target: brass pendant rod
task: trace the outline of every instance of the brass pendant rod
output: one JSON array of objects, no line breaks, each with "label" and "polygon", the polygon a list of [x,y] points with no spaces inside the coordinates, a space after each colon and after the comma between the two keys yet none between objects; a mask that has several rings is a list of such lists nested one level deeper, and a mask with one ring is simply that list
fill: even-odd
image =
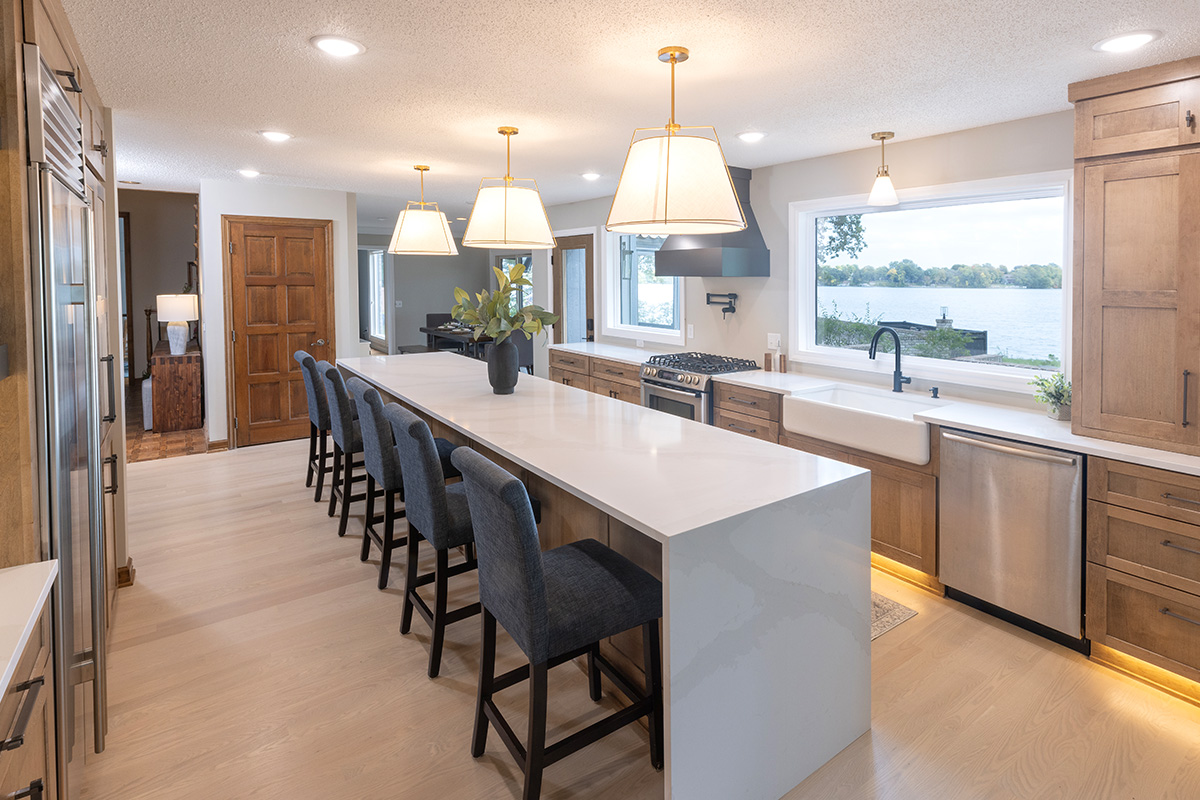
[{"label": "brass pendant rod", "polygon": [[880,138],[881,150],[881,168],[886,168],[886,162],[885,151],[886,139]]},{"label": "brass pendant rod", "polygon": [[677,62],[677,58],[676,54],[672,53],[670,58],[671,74],[671,109],[668,129],[671,133],[675,127],[675,71]]},{"label": "brass pendant rod", "polygon": [[425,204],[424,200],[423,183],[423,179],[424,171],[420,169],[419,173],[420,177],[420,201],[421,205]]},{"label": "brass pendant rod", "polygon": [[511,171],[511,135],[506,135],[506,174],[505,178],[506,182],[512,182]]}]

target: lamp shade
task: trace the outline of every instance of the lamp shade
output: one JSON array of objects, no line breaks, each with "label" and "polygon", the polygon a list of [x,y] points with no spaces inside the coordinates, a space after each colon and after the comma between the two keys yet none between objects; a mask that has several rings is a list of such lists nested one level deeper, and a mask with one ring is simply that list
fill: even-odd
[{"label": "lamp shade", "polygon": [[198,296],[194,294],[173,294],[171,295],[157,295],[156,300],[157,314],[159,322],[188,322],[198,320]]},{"label": "lamp shade", "polygon": [[448,256],[459,255],[445,215],[433,204],[433,208],[422,207],[422,204],[410,201],[405,210],[401,211],[388,249],[388,253],[404,255],[431,255]]},{"label": "lamp shade", "polygon": [[665,129],[648,129],[641,139],[636,133],[627,155],[606,227],[613,232],[649,235],[704,234],[736,232],[747,228],[714,128],[694,126],[672,133]]},{"label": "lamp shade", "polygon": [[877,177],[868,198],[868,205],[875,206],[890,206],[899,204],[899,199],[889,175],[881,169],[881,173]]},{"label": "lamp shade", "polygon": [[555,241],[535,182],[499,179],[484,179],[478,192],[462,242],[464,246],[486,248],[520,247],[532,250],[555,248]]}]

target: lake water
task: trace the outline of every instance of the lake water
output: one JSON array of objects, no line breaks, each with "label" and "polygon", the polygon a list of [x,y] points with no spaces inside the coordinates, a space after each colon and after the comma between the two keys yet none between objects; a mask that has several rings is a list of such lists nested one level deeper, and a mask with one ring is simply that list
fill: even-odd
[{"label": "lake water", "polygon": [[1029,289],[998,287],[980,289],[935,287],[831,287],[819,286],[817,303],[829,314],[835,302],[841,319],[859,315],[889,321],[903,321],[931,325],[941,316],[941,307],[946,306],[955,328],[988,331],[988,353],[1000,353],[1019,358],[1044,358],[1050,353],[1062,359],[1062,312],[1063,295],[1061,289]]}]

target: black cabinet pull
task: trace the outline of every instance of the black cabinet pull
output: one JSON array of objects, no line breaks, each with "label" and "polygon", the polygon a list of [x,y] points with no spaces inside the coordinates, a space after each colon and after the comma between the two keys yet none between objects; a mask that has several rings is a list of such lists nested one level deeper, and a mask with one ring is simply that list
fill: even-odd
[{"label": "black cabinet pull", "polygon": [[27,788],[19,791],[12,795],[13,800],[43,800],[44,784],[40,778],[31,782]]},{"label": "black cabinet pull", "polygon": [[748,428],[738,425],[734,423],[728,423],[727,426],[728,428],[749,434],[753,435],[757,433],[757,428]]},{"label": "black cabinet pull", "polygon": [[102,418],[103,422],[110,423],[116,421],[116,404],[114,355],[110,354],[99,359],[102,362],[106,362],[108,373],[108,393],[109,413]]},{"label": "black cabinet pull", "polygon": [[39,677],[12,687],[14,692],[25,691],[26,695],[17,717],[12,736],[0,742],[0,752],[15,750],[24,744],[26,731],[44,681],[44,677]]},{"label": "black cabinet pull", "polygon": [[1182,427],[1189,427],[1188,413],[1189,401],[1189,380],[1191,372],[1188,370],[1183,370],[1183,410]]},{"label": "black cabinet pull", "polygon": [[111,468],[111,486],[103,488],[104,493],[116,495],[118,491],[118,456],[114,454],[103,459],[103,464],[108,464]]},{"label": "black cabinet pull", "polygon": [[1200,500],[1196,500],[1177,496],[1171,493],[1167,492],[1162,493],[1162,498],[1171,501],[1188,503],[1196,505],[1200,505]]},{"label": "black cabinet pull", "polygon": [[756,406],[758,401],[752,400],[747,400],[740,398],[736,396],[730,395],[729,398],[730,401],[745,405],[752,406]]},{"label": "black cabinet pull", "polygon": [[1176,544],[1169,540],[1163,540],[1160,545],[1188,553],[1198,555],[1200,555],[1200,550],[1193,549]]},{"label": "black cabinet pull", "polygon": [[1200,621],[1187,616],[1176,613],[1164,607],[1160,609],[1160,613],[1169,617],[1189,623],[1193,625],[1200,626]]}]

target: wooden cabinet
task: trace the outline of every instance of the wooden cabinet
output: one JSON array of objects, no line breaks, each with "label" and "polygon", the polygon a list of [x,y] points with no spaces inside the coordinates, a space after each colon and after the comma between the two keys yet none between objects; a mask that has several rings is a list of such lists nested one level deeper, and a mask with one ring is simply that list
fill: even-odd
[{"label": "wooden cabinet", "polygon": [[574,372],[586,375],[590,374],[590,358],[591,357],[557,349],[550,349],[549,364],[550,368]]},{"label": "wooden cabinet", "polygon": [[929,464],[916,466],[783,431],[780,442],[787,446],[871,470],[871,535],[873,552],[932,577],[937,575],[937,471],[939,462],[938,445],[939,438],[936,433],[931,436],[931,458]]},{"label": "wooden cabinet", "polygon": [[1200,679],[1200,478],[1098,458],[1089,458],[1086,634],[1092,641],[1123,652],[1196,681]]},{"label": "wooden cabinet", "polygon": [[102,109],[97,100],[84,93],[81,101],[82,107],[82,132],[85,163],[95,174],[103,179],[105,173],[108,154],[108,143],[104,128]]},{"label": "wooden cabinet", "polygon": [[154,351],[150,362],[153,391],[153,432],[189,430],[200,428],[203,424],[202,410],[203,362],[201,354],[193,339],[183,355],[171,355],[167,341],[159,342]]},{"label": "wooden cabinet", "polygon": [[719,406],[715,406],[713,414],[713,426],[732,431],[773,443],[779,443],[779,424],[774,421],[729,410]]},{"label": "wooden cabinet", "polygon": [[592,392],[624,401],[636,405],[641,405],[642,401],[640,383],[636,384],[621,382],[594,376],[590,379],[590,387]]},{"label": "wooden cabinet", "polygon": [[570,386],[586,390],[590,390],[590,380],[587,375],[562,369],[558,367],[551,366],[549,372],[550,380]]},{"label": "wooden cabinet", "polygon": [[10,749],[0,750],[0,797],[9,798],[29,789],[40,782],[43,787],[43,797],[49,800],[56,797],[56,762],[54,733],[54,688],[51,668],[50,633],[47,615],[44,611],[25,649],[18,657],[17,667],[8,690],[0,699],[0,742],[5,742]]},{"label": "wooden cabinet", "polygon": [[1200,427],[1197,423],[1200,364],[1200,146],[1194,114],[1200,114],[1200,58],[1073,85],[1070,92],[1077,105],[1075,226],[1076,230],[1074,371],[1075,407],[1073,429],[1076,434],[1200,454]]},{"label": "wooden cabinet", "polygon": [[713,415],[714,426],[775,443],[780,443],[782,395],[774,392],[726,383],[714,380]]},{"label": "wooden cabinet", "polygon": [[550,352],[550,380],[603,395],[641,406],[640,366],[635,364],[589,356],[553,348]]}]

